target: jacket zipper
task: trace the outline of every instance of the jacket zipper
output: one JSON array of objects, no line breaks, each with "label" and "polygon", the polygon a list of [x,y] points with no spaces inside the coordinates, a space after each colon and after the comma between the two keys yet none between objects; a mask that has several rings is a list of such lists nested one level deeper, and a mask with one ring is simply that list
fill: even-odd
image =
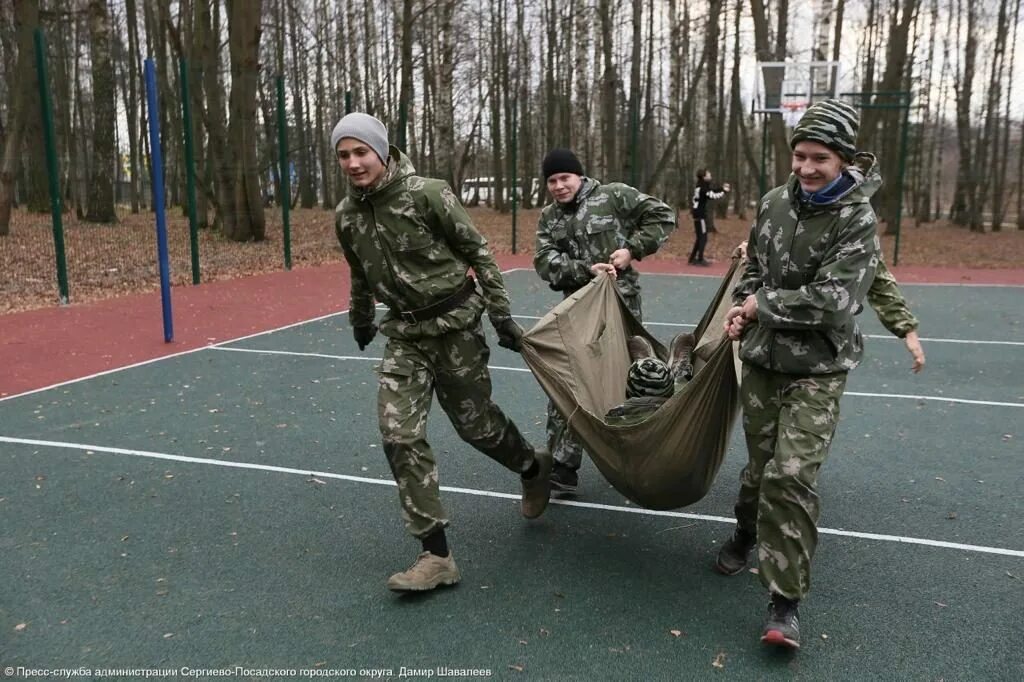
[{"label": "jacket zipper", "polygon": [[372,202],[368,200],[366,202],[369,206],[375,234],[383,258],[387,267],[388,274],[391,280],[393,291],[399,291],[401,282],[398,278],[393,265],[389,256],[387,246],[380,233],[379,226],[376,220],[375,208]]}]

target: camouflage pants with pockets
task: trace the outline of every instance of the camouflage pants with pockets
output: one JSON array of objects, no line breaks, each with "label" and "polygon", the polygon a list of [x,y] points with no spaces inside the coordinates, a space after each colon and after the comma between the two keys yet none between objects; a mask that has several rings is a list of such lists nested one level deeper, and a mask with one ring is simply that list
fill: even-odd
[{"label": "camouflage pants with pockets", "polygon": [[461,439],[509,469],[519,474],[532,462],[534,451],[515,425],[491,399],[492,383],[487,365],[490,354],[481,326],[477,324],[475,328],[413,341],[389,339],[379,368],[378,419],[384,450],[398,488],[403,517],[407,530],[415,537],[422,538],[449,524],[440,499],[437,461],[426,439],[426,426],[434,392]]},{"label": "camouflage pants with pockets", "polygon": [[777,373],[744,363],[740,388],[748,462],[740,476],[740,490],[735,509],[738,528],[756,537],[760,580],[770,591],[792,599],[801,599],[810,590],[810,566],[817,542],[820,505],[816,484],[819,469],[826,459],[839,417],[839,404],[847,379],[846,373],[819,375],[793,375]]},{"label": "camouflage pants with pockets", "polygon": [[[551,453],[555,462],[571,469],[576,470],[580,468],[585,450],[583,445],[571,430],[567,428],[567,421],[549,400],[547,407],[547,423],[546,428],[548,449]],[[623,296],[628,308],[638,320],[642,320],[642,313],[641,296]]]}]

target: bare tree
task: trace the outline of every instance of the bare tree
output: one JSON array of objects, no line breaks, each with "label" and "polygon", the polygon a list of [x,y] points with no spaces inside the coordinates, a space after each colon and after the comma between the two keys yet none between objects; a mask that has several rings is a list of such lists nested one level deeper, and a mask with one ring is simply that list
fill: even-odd
[{"label": "bare tree", "polygon": [[223,195],[226,200],[221,206],[222,230],[226,237],[236,241],[262,241],[265,237],[265,222],[258,177],[256,115],[256,96],[259,76],[260,8],[261,0],[228,0],[229,45],[232,81],[229,104],[230,115],[220,181],[225,187]]},{"label": "bare tree", "polygon": [[0,237],[9,234],[12,208],[14,200],[14,185],[19,163],[25,123],[30,109],[30,100],[38,100],[37,83],[33,45],[33,31],[38,27],[39,17],[38,0],[16,0],[14,11],[16,39],[18,54],[13,85],[10,89],[9,122],[0,158]]},{"label": "bare tree", "polygon": [[[956,24],[957,44],[963,44],[963,64],[954,71],[954,88],[956,96],[956,125],[959,154],[958,171],[950,217],[956,224],[966,225],[975,219],[969,214],[976,206],[976,180],[974,172],[973,143],[971,120],[971,110],[978,39],[976,21],[976,4],[969,1],[957,0]],[[966,3],[966,26],[963,26],[965,5]]]},{"label": "bare tree", "polygon": [[116,221],[114,201],[115,139],[116,110],[115,101],[115,81],[111,51],[111,23],[105,0],[90,0],[88,6],[91,46],[93,113],[93,126],[92,133],[93,155],[86,218],[90,222],[110,223]]}]

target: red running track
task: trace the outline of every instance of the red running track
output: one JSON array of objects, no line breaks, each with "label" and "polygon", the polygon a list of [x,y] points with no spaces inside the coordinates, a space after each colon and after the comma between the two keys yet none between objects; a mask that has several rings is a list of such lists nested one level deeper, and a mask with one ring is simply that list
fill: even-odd
[{"label": "red running track", "polygon": [[[159,292],[127,296],[95,303],[49,308],[0,316],[0,397],[7,397],[79,378],[293,324],[340,311],[348,308],[349,280],[347,265],[337,264],[173,288],[174,341],[164,343]],[[965,270],[909,267],[892,269],[899,281],[909,283],[990,284],[1024,285],[1024,270]],[[703,268],[685,265],[681,260],[656,258],[647,259],[639,266],[642,272],[724,275],[725,263]],[[530,255],[497,257],[502,270],[533,267]]]}]

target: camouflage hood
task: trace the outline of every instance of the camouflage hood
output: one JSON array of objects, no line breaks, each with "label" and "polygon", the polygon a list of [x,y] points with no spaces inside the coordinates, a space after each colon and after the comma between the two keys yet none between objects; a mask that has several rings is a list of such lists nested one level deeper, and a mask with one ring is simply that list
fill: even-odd
[{"label": "camouflage hood", "polygon": [[790,200],[795,208],[799,208],[801,201],[806,206],[815,209],[832,208],[868,202],[881,186],[882,181],[875,155],[865,152],[860,152],[855,155],[854,162],[843,170],[840,181],[834,189],[825,196],[815,193],[809,196],[803,192],[796,176],[792,173],[788,182]]}]

